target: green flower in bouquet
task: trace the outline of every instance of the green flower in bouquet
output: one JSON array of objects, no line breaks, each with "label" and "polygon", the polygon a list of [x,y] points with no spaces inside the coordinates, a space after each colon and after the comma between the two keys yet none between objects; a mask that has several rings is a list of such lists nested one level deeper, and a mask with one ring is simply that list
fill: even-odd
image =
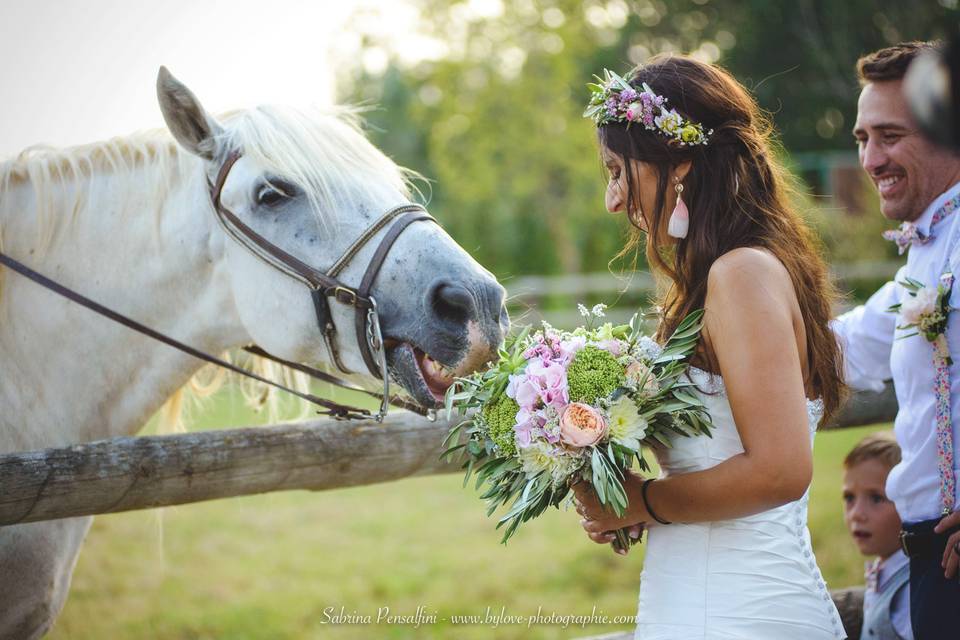
[{"label": "green flower in bouquet", "polygon": [[569,366],[567,372],[568,390],[570,402],[581,402],[594,403],[599,398],[606,398],[625,383],[625,368],[611,353],[592,345],[587,345],[576,354]]},{"label": "green flower in bouquet", "polygon": [[497,399],[484,406],[482,410],[482,415],[488,426],[490,438],[497,446],[502,454],[511,456],[516,453],[514,430],[519,405],[516,401],[506,395],[502,395]]}]

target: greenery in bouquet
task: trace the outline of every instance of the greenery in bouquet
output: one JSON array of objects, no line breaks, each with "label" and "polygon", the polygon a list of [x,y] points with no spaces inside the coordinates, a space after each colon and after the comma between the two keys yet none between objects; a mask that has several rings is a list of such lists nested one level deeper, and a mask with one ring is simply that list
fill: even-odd
[{"label": "greenery in bouquet", "polygon": [[[626,511],[627,497],[623,483],[626,472],[636,464],[640,470],[648,470],[642,447],[656,444],[669,447],[673,438],[710,434],[711,421],[685,373],[701,334],[702,309],[687,316],[663,346],[641,332],[638,314],[625,326],[604,322],[604,304],[589,310],[579,305],[586,324],[570,332],[558,330],[545,323],[537,330],[527,327],[504,345],[498,360],[485,370],[457,380],[445,395],[448,417],[455,411],[466,418],[451,429],[444,446],[451,445],[442,455],[462,454],[465,470],[464,487],[474,473],[490,516],[500,507],[509,507],[496,526],[504,528],[504,544],[523,523],[538,516],[550,506],[558,507],[568,497],[572,483],[590,481],[601,503],[620,516]],[[614,544],[625,549],[632,542],[621,529]]]}]

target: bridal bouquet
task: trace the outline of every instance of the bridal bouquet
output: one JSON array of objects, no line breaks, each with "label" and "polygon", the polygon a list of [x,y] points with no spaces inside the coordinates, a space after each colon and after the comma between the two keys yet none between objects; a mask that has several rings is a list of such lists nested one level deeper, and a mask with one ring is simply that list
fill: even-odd
[{"label": "bridal bouquet", "polygon": [[[702,310],[685,317],[663,347],[641,332],[637,315],[626,325],[600,324],[605,306],[599,304],[591,310],[579,305],[586,325],[566,333],[544,323],[540,330],[525,329],[499,352],[499,359],[486,370],[457,380],[445,395],[448,418],[456,411],[467,418],[452,428],[444,444],[456,443],[443,453],[444,457],[459,451],[465,459],[464,487],[473,473],[488,505],[487,515],[509,503],[507,513],[500,518],[496,528],[506,526],[502,541],[506,542],[522,523],[537,517],[549,506],[558,507],[570,492],[570,485],[583,480],[591,483],[601,503],[621,517],[628,505],[623,483],[626,471],[636,462],[642,471],[649,468],[642,455],[642,446],[656,443],[669,447],[673,436],[710,435],[711,421],[698,397],[689,390],[693,383],[682,377],[700,337]],[[626,549],[631,543],[624,528],[616,532],[615,546]]]}]

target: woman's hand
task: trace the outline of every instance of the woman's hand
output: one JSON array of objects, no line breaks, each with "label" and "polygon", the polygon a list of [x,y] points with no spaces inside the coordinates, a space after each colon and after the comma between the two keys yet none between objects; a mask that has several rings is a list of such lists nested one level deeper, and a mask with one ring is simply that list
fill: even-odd
[{"label": "woman's hand", "polygon": [[[602,505],[593,488],[588,482],[579,482],[572,486],[575,496],[576,510],[582,517],[581,524],[590,539],[599,544],[611,543],[615,538],[613,531],[623,528],[629,528],[629,538],[639,539],[642,534],[645,524],[650,518],[644,506],[641,493],[643,479],[628,471],[624,481],[624,488],[628,497],[628,506],[622,517],[618,517],[615,513]],[[617,550],[621,555],[625,555],[627,550]]]}]

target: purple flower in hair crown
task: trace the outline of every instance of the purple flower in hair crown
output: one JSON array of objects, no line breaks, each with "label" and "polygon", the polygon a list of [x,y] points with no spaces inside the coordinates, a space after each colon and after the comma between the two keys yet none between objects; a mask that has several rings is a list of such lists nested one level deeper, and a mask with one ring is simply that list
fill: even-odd
[{"label": "purple flower in hair crown", "polygon": [[713,130],[704,130],[703,126],[683,117],[675,110],[666,108],[667,99],[655,93],[645,82],[639,91],[616,73],[605,69],[603,77],[595,76],[597,82],[588,84],[591,94],[590,100],[583,114],[584,117],[593,119],[597,126],[619,122],[626,122],[628,127],[635,123],[642,125],[645,129],[659,133],[682,145],[706,145]]}]

